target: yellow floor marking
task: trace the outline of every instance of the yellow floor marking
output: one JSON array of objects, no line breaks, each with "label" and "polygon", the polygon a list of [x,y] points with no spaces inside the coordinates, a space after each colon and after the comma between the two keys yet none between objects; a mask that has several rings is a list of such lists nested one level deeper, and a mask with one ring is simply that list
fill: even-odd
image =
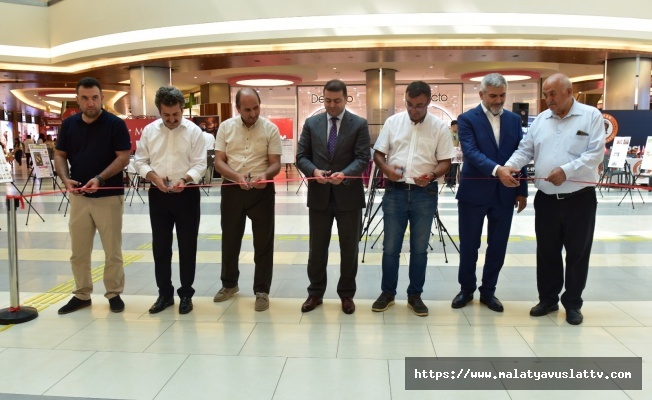
[{"label": "yellow floor marking", "polygon": [[[57,286],[47,291],[47,292],[35,295],[23,302],[23,306],[28,306],[36,308],[40,312],[54,304],[69,297],[75,286],[74,278]],[[105,265],[103,264],[91,270],[92,278],[93,283],[101,279],[102,279]],[[136,254],[123,254],[123,265],[126,267],[143,256],[142,255]],[[7,330],[15,324],[8,324],[10,325],[0,326],[0,332]]]}]

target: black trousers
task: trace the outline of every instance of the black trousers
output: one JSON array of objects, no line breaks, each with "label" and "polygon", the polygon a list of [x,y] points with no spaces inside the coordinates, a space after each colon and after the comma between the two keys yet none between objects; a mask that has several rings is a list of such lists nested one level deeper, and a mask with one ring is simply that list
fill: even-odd
[{"label": "black trousers", "polygon": [[159,191],[156,187],[151,187],[148,193],[154,262],[156,280],[160,296],[173,297],[174,289],[171,278],[172,274],[171,266],[172,256],[173,230],[176,225],[177,240],[179,249],[180,288],[176,291],[180,297],[192,297],[195,291],[192,286],[195,278],[197,246],[197,241],[200,219],[200,196],[199,187],[185,187],[184,192],[176,193],[167,193]]},{"label": "black trousers", "polygon": [[446,173],[445,178],[445,183],[449,186],[453,186],[456,184],[457,178],[457,174],[459,167],[460,164],[456,163],[451,163],[450,171]]},{"label": "black trousers", "polygon": [[[547,195],[541,191],[537,192],[534,202],[535,214],[535,227],[537,242],[537,284],[540,302],[551,305],[558,303],[560,293],[565,285],[566,290],[561,297],[561,303],[566,308],[581,308],[583,304],[582,293],[585,288],[588,274],[590,254],[593,240],[597,203],[595,189],[585,191],[571,197],[559,199],[554,195]],[[564,263],[562,257],[562,247],[566,252],[566,270],[564,274]]]},{"label": "black trousers", "polygon": [[340,276],[337,287],[337,292],[340,297],[354,297],[356,290],[356,278],[358,267],[358,260],[359,244],[362,226],[362,209],[347,211],[338,211],[334,209],[334,202],[332,198],[326,210],[309,209],[309,257],[307,271],[310,282],[308,289],[309,296],[323,297],[327,286],[327,273],[328,253],[331,236],[333,221],[337,220],[340,250]]},{"label": "black trousers", "polygon": [[224,288],[232,288],[238,285],[239,273],[239,260],[246,219],[250,218],[252,225],[255,269],[253,289],[254,293],[261,292],[269,294],[273,272],[274,231],[275,225],[275,189],[274,184],[268,183],[265,188],[245,190],[236,185],[221,187],[221,197],[222,262],[221,280]]}]

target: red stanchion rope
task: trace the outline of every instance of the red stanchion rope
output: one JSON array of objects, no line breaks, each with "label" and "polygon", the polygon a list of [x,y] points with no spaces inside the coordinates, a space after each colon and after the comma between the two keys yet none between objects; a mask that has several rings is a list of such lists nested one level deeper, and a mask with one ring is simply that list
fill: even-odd
[{"label": "red stanchion rope", "polygon": [[[576,180],[568,180],[564,181],[602,187],[607,188],[611,188],[639,190],[652,190],[651,186],[618,184],[611,183],[607,184],[602,183]],[[24,208],[24,203],[22,203],[22,198],[45,196],[54,194],[65,193],[79,192],[83,190],[81,187],[70,190],[65,189],[48,191],[31,194],[26,194],[23,196],[14,196],[21,199],[22,208]],[[307,177],[303,178],[297,178],[277,179],[263,180],[256,182],[256,184],[277,183],[279,184],[293,182],[300,182],[304,180],[316,180],[319,178],[313,177]],[[189,185],[186,187],[196,187],[200,188],[226,186],[240,186],[240,183],[230,182],[226,183]],[[465,178],[460,178],[460,180],[499,180],[495,177],[467,177]],[[342,179],[380,179],[375,178],[359,176],[343,176]],[[117,190],[126,188],[122,186],[116,187],[103,187],[95,188],[98,190]],[[545,180],[545,178],[534,178],[520,177],[515,179],[524,181],[531,180]]]}]

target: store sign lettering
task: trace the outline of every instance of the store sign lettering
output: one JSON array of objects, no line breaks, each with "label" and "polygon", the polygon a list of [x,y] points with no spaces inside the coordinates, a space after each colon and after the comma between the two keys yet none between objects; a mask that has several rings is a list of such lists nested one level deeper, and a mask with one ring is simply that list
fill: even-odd
[{"label": "store sign lettering", "polygon": [[[322,103],[322,105],[324,101],[324,97],[323,96],[319,96],[315,94],[311,94],[311,103],[313,104],[318,103]],[[353,101],[353,97],[351,96],[347,96],[347,103],[352,103]]]},{"label": "store sign lettering", "polygon": [[444,102],[448,101],[448,97],[446,94],[436,93],[437,94],[432,94],[431,99],[435,102]]}]

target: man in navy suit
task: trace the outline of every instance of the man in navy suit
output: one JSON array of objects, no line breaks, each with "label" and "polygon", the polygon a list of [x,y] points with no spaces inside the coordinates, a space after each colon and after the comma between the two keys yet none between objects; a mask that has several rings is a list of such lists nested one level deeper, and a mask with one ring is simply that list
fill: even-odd
[{"label": "man in navy suit", "polygon": [[345,110],[347,99],[346,85],[341,80],[331,80],[324,85],[323,95],[326,112],[309,118],[305,122],[299,141],[297,153],[297,166],[306,176],[316,178],[309,180],[307,204],[309,211],[309,257],[307,270],[310,283],[308,290],[309,296],[302,306],[302,312],[309,312],[322,303],[327,283],[328,248],[330,243],[333,220],[337,221],[341,257],[339,282],[337,288],[337,292],[341,299],[343,313],[352,314],[355,310],[353,299],[356,289],[356,279],[358,264],[358,247],[362,226],[362,210],[365,206],[364,188],[361,179],[346,179],[360,176],[367,166],[370,158],[370,138],[367,121]]},{"label": "man in navy suit", "polygon": [[[480,302],[495,312],[502,312],[504,308],[500,301],[494,296],[499,273],[503,265],[509,236],[514,207],[520,213],[527,205],[527,181],[523,179],[518,187],[508,189],[495,178],[497,168],[505,163],[517,148],[522,137],[521,119],[519,115],[503,109],[506,96],[507,83],[503,76],[495,72],[483,77],[480,87],[481,104],[459,116],[458,121],[459,138],[464,156],[464,162],[461,173],[459,190],[457,194],[458,204],[460,248],[460,260],[458,276],[461,290],[452,302],[452,308],[462,308],[473,299],[473,294],[476,289],[476,266],[485,216],[488,222],[487,237],[487,247],[480,290]],[[527,177],[525,167],[521,172],[523,178]]]}]

